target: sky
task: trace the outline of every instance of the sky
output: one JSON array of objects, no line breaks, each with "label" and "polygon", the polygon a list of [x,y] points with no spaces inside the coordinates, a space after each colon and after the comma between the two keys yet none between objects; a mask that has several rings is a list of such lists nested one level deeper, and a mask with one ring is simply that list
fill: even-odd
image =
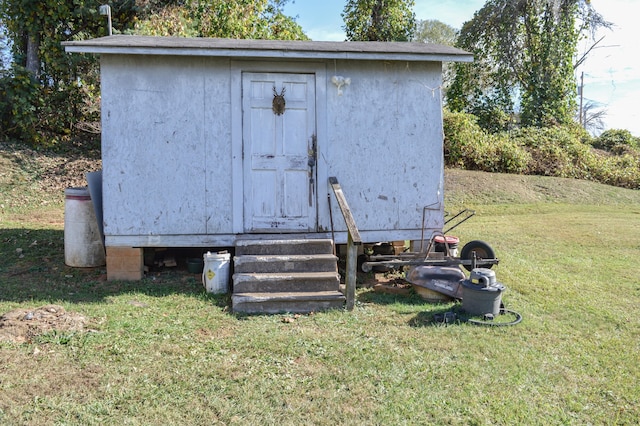
[{"label": "sky", "polygon": [[[640,10],[640,0],[592,0],[592,5],[605,19],[615,26],[610,30],[602,30],[598,36],[605,36],[599,47],[591,52],[587,60],[576,72],[576,82],[584,72],[583,99],[595,102],[607,111],[604,121],[605,129],[626,129],[636,136],[640,137],[640,49],[636,44],[640,37],[640,26],[636,20]],[[343,21],[341,16],[346,0],[292,0],[285,6],[285,13],[294,16],[305,32],[312,40],[323,41],[344,41]],[[418,20],[435,19],[443,22],[457,29],[461,28],[462,24],[472,18],[474,13],[485,4],[485,0],[415,0],[415,13]]]}]

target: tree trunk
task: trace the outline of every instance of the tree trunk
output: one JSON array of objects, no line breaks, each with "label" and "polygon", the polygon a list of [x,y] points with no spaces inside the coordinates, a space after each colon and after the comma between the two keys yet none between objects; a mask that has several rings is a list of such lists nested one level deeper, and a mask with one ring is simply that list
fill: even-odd
[{"label": "tree trunk", "polygon": [[30,34],[28,38],[27,47],[26,69],[29,71],[37,78],[40,76],[40,61],[39,57],[40,35],[38,34]]}]

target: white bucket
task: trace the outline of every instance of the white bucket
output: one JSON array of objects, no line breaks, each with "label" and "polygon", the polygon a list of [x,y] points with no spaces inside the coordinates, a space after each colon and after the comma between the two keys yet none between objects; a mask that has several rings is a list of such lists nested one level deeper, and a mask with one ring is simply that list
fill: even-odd
[{"label": "white bucket", "polygon": [[64,235],[65,264],[72,267],[95,267],[105,265],[105,252],[89,191],[87,187],[65,189]]},{"label": "white bucket", "polygon": [[208,252],[204,254],[204,265],[202,278],[203,284],[207,292],[216,294],[227,293],[228,289],[230,264],[230,253],[214,253]]}]

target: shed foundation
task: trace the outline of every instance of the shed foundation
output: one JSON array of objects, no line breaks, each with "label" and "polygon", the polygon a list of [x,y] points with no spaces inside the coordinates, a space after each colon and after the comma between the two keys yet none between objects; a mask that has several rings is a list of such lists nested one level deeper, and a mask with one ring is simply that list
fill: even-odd
[{"label": "shed foundation", "polygon": [[116,280],[133,281],[141,280],[144,273],[143,248],[117,247],[106,247],[107,280],[112,281]]}]

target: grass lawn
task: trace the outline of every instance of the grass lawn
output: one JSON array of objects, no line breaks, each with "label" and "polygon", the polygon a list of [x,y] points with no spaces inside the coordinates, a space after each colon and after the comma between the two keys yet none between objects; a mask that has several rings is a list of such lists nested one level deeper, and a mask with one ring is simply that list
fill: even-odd
[{"label": "grass lawn", "polygon": [[435,324],[433,315],[450,310],[454,304],[430,304],[415,296],[386,295],[359,288],[355,310],[303,315],[237,316],[229,312],[229,296],[207,296],[196,276],[183,271],[160,272],[134,283],[104,281],[104,269],[75,269],[64,266],[61,199],[42,204],[42,196],[22,174],[8,175],[6,157],[0,176],[0,314],[19,308],[30,310],[52,303],[88,319],[83,331],[52,331],[36,334],[23,343],[0,341],[0,424],[136,425],[141,424],[276,424],[283,425],[316,424],[506,424],[637,424],[640,413],[640,271],[640,192],[577,181],[447,171],[447,209],[473,208],[478,214],[453,232],[464,242],[477,238],[491,243],[501,261],[495,269],[499,280],[508,287],[502,298],[507,307],[523,314],[523,322],[513,327],[481,327],[465,323]]}]

